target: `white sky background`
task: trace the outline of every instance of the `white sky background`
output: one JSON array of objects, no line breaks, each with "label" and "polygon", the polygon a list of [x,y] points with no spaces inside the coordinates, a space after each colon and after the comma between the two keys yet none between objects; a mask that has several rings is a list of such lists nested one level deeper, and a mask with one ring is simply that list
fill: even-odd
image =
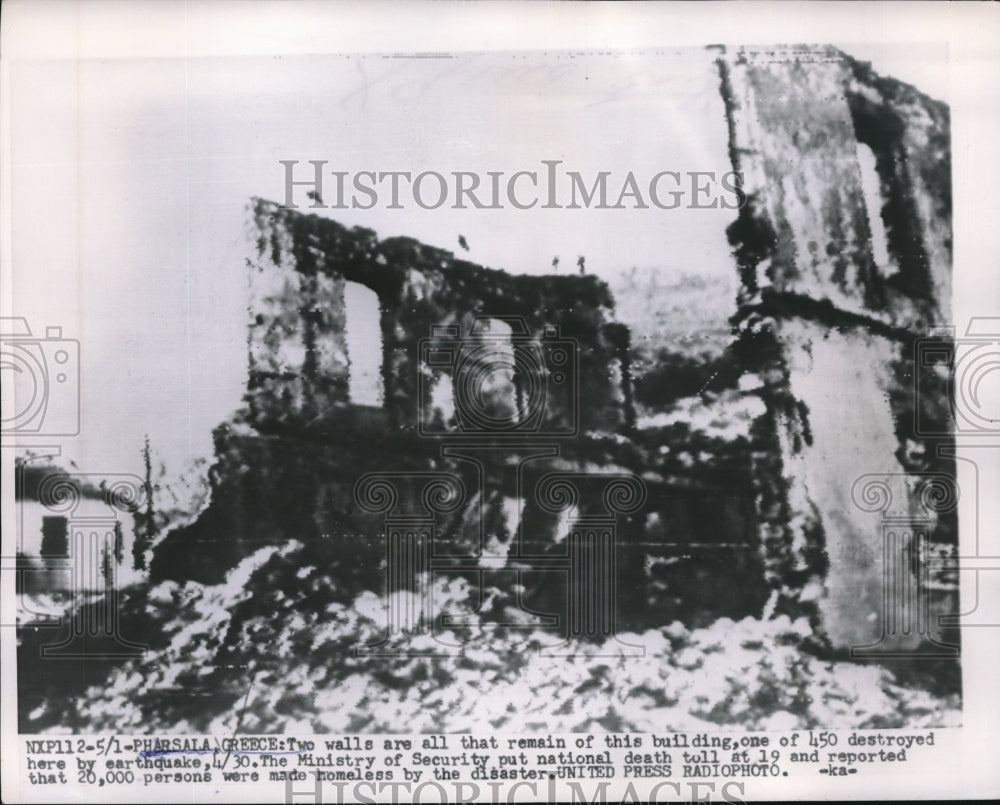
[{"label": "white sky background", "polygon": [[[712,53],[700,48],[641,54],[576,56],[565,54],[459,55],[451,59],[391,59],[375,56],[63,61],[12,65],[11,86],[19,113],[12,121],[15,309],[37,329],[55,323],[81,342],[85,438],[64,450],[82,466],[98,461],[132,469],[146,431],[154,447],[172,461],[206,452],[210,432],[239,402],[246,361],[245,203],[253,195],[284,201],[284,159],[299,159],[298,178],[311,177],[310,159],[329,160],[328,170],[476,171],[544,170],[542,159],[559,159],[588,178],[608,170],[612,205],[629,169],[644,188],[659,170],[728,172],[725,119]],[[406,234],[486,265],[533,273],[547,272],[558,254],[561,272],[576,272],[577,256],[585,255],[589,272],[609,277],[634,265],[735,275],[724,227],[735,218],[734,210],[468,210],[407,208],[390,211],[386,184],[373,210],[319,210],[320,214],[375,229],[381,237]],[[461,233],[471,247],[467,255],[456,243]]]},{"label": "white sky background", "polygon": [[[607,48],[457,55],[455,59],[386,59],[379,55],[294,55],[294,48],[264,56],[142,58],[142,48],[123,43],[126,57],[16,61],[10,64],[13,312],[28,319],[36,334],[53,324],[81,342],[82,438],[61,440],[64,455],[86,471],[139,471],[143,435],[149,432],[155,452],[176,473],[188,459],[211,454],[210,431],[239,405],[246,368],[245,204],[252,195],[283,201],[285,175],[279,159],[329,159],[329,170],[541,171],[543,159],[562,159],[561,170],[610,171],[613,189],[631,169],[642,183],[659,170],[728,172],[727,133],[713,52],[697,47],[631,50],[606,56]],[[588,271],[607,278],[632,266],[736,276],[724,229],[735,216],[732,210],[429,210],[386,210],[384,197],[374,210],[319,210],[320,214],[375,229],[381,237],[406,234],[484,265],[520,272],[547,272],[557,254],[562,272],[575,272],[577,255],[586,255]],[[872,61],[878,71],[908,80],[938,98],[948,95],[947,46],[842,46],[847,52]],[[168,2],[149,5],[140,30],[168,27],[188,15],[172,43],[190,43],[220,11],[216,4],[183,6]],[[335,19],[331,7],[312,7],[314,24]],[[98,23],[82,13],[79,30],[94,30]],[[457,244],[460,232],[471,246],[467,254]],[[345,54],[353,41],[334,37]]]}]

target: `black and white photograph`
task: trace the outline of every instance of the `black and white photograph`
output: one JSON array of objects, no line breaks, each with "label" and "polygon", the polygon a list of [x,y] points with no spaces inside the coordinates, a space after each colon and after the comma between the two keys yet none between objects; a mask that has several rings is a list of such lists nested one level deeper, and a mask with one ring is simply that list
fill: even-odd
[{"label": "black and white photograph", "polygon": [[[329,26],[329,46],[208,49],[231,8],[152,1],[135,31],[174,30],[195,52],[161,53],[135,42],[106,57],[86,37],[127,12],[117,3],[51,4],[34,28],[76,32],[77,57],[51,50],[3,64],[3,542],[4,770],[20,801],[114,801],[132,791],[151,801],[323,801],[379,801],[405,784],[402,801],[615,801],[633,784],[675,786],[628,801],[698,800],[699,783],[715,801],[752,801],[758,789],[776,796],[858,796],[832,778],[929,775],[961,739],[989,721],[978,690],[1000,628],[1000,553],[988,499],[997,482],[1000,310],[989,278],[996,257],[971,250],[980,217],[965,212],[969,149],[986,139],[961,104],[959,56],[947,36],[909,41],[755,28],[745,37],[661,37],[661,44],[496,46],[454,35],[380,47],[334,30],[342,3],[249,4],[243,35],[278,42],[293,25]],[[569,18],[572,4],[541,4],[537,19]]]}]

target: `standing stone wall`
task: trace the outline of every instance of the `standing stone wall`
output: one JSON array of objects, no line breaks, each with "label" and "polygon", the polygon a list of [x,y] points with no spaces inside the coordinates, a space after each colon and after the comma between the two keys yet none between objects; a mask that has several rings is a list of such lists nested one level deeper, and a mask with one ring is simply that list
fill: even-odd
[{"label": "standing stone wall", "polygon": [[[729,231],[742,281],[737,316],[744,354],[765,382],[761,393],[769,413],[759,424],[755,470],[757,502],[766,572],[778,607],[814,616],[832,648],[844,649],[878,643],[899,596],[917,587],[918,556],[904,568],[909,579],[895,586],[886,605],[887,579],[896,566],[886,559],[882,522],[887,515],[927,521],[941,534],[952,528],[940,511],[928,511],[921,489],[931,474],[947,484],[950,468],[938,452],[941,443],[919,439],[914,425],[915,395],[914,342],[932,325],[949,320],[951,264],[949,121],[947,107],[896,81],[880,77],[832,47],[721,51],[718,61],[729,126],[731,161],[743,177],[747,202]],[[892,502],[877,513],[859,505],[857,479],[877,476]],[[896,629],[888,642],[904,652],[936,638],[925,629]],[[955,601],[940,595],[931,605],[935,612],[956,611]],[[917,550],[911,529],[903,532],[904,550]],[[866,148],[875,162],[866,178]],[[931,404],[947,407],[945,394]]]}]

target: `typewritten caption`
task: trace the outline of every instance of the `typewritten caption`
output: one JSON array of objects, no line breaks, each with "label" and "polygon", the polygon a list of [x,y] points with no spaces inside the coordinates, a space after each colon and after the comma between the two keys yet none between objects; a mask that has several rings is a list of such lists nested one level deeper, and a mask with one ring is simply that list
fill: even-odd
[{"label": "typewritten caption", "polygon": [[820,775],[830,778],[852,778],[892,764],[894,768],[926,758],[937,743],[936,731],[837,731],[812,730],[773,734],[724,734],[705,732],[646,734],[596,734],[515,736],[429,735],[403,737],[339,736],[136,737],[124,735],[23,738],[23,778],[35,789],[64,785],[109,789],[137,786],[152,789],[176,785],[203,785],[215,792],[240,784],[270,787],[287,802],[418,801],[486,801],[516,801],[525,796],[559,796],[571,798],[601,796],[602,783],[630,784],[635,801],[658,801],[707,795],[714,801],[742,802],[745,781]]}]

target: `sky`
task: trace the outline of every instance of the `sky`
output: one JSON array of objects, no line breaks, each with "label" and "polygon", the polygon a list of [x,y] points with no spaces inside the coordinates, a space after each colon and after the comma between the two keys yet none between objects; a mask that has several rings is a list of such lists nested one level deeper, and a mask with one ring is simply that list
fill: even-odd
[{"label": "sky", "polygon": [[[561,160],[563,170],[609,171],[613,188],[632,170],[642,183],[658,171],[727,173],[725,117],[712,50],[693,48],[615,52],[516,52],[453,55],[449,58],[390,58],[377,54],[24,61],[10,66],[13,240],[13,312],[27,318],[36,335],[53,325],[80,344],[81,436],[61,441],[64,456],[90,472],[139,472],[144,434],[173,474],[211,451],[210,434],[240,403],[246,368],[246,204],[252,196],[284,201],[284,160],[326,160],[331,171],[475,171],[542,170],[542,160]],[[519,273],[545,273],[559,256],[561,271],[574,271],[578,256],[585,256],[587,271],[608,279],[632,267],[729,276],[735,272],[724,229],[736,216],[731,209],[518,210],[388,209],[382,204],[371,210],[319,210],[319,214],[376,230],[380,237],[404,235],[456,252],[470,261]],[[856,49],[886,74],[903,76],[939,98],[947,91],[947,49]]]}]

